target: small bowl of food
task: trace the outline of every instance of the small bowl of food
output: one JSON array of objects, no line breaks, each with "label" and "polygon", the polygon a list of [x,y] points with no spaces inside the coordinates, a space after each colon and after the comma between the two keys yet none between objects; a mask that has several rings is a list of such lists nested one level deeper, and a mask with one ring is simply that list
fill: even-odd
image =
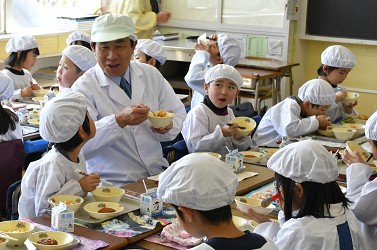
[{"label": "small bowl of food", "polygon": [[96,201],[105,201],[118,203],[121,199],[122,196],[124,195],[125,191],[124,189],[117,187],[101,186],[103,187],[98,187],[94,190],[92,192],[93,196]]},{"label": "small bowl of food", "polygon": [[40,119],[38,118],[30,118],[32,119],[28,119],[28,123],[35,126],[39,126]]},{"label": "small bowl of food", "polygon": [[54,249],[55,250],[64,249],[66,248],[73,242],[74,238],[71,234],[65,232],[57,231],[40,231],[32,234],[28,237],[28,239],[37,249],[42,250],[50,250]]},{"label": "small bowl of food", "polygon": [[347,97],[342,101],[343,105],[347,106],[354,105],[356,102],[359,96],[359,93],[347,91]]},{"label": "small bowl of food", "polygon": [[32,100],[37,103],[41,103],[39,102],[44,101],[44,97],[42,96],[38,96],[40,97],[32,97]]},{"label": "small bowl of food", "polygon": [[113,202],[92,202],[90,203],[89,203],[84,206],[84,210],[92,217],[98,220],[102,220],[109,219],[115,217],[123,212],[124,208],[121,204]]},{"label": "small bowl of food", "polygon": [[241,212],[248,213],[248,209],[252,208],[255,212],[266,215],[270,213],[275,207],[275,205],[271,204],[270,204],[266,207],[262,207],[261,202],[261,200],[247,197],[237,196],[235,198],[235,202],[237,206]]},{"label": "small bowl of food", "polygon": [[0,235],[0,249],[1,250],[5,249],[6,245],[7,244],[9,240],[4,238],[3,237],[2,239]]},{"label": "small bowl of food", "polygon": [[352,141],[347,141],[346,144],[346,149],[350,155],[351,154],[354,157],[356,157],[355,151],[359,153],[364,161],[367,161],[370,155],[363,147],[356,143]]},{"label": "small bowl of food", "polygon": [[242,227],[247,224],[247,222],[244,218],[237,216],[232,216],[232,220],[235,226],[238,228]]},{"label": "small bowl of food", "polygon": [[239,153],[243,154],[243,161],[247,163],[257,163],[261,161],[265,156],[265,154],[263,153],[251,151],[242,151]]},{"label": "small bowl of food", "polygon": [[356,131],[354,136],[360,136],[364,134],[365,134],[365,125],[363,124],[358,124],[354,123],[356,124],[344,124],[343,127],[355,129]]},{"label": "small bowl of food", "polygon": [[196,153],[204,154],[208,154],[219,159],[221,159],[221,155],[217,153],[211,152],[198,152]]},{"label": "small bowl of food", "polygon": [[328,137],[335,137],[334,132],[331,130],[335,127],[331,126],[327,126],[326,130],[324,130],[318,129],[318,134]]},{"label": "small bowl of food", "polygon": [[251,132],[255,129],[256,125],[256,123],[252,118],[240,116],[233,119],[232,119],[230,124],[237,123],[238,127],[237,134],[243,137],[245,137],[251,134]]},{"label": "small bowl of food", "polygon": [[148,118],[149,122],[156,128],[164,128],[169,125],[172,122],[174,115],[175,117],[174,113],[168,112],[166,112],[162,110],[159,110],[154,112],[150,111],[149,110]]},{"label": "small bowl of food", "polygon": [[358,115],[354,117],[355,123],[358,124],[363,124],[365,125],[367,120],[369,119],[369,116],[365,115]]},{"label": "small bowl of food", "polygon": [[16,220],[12,220],[10,221],[6,221],[0,222],[0,232],[6,233],[9,236],[18,239],[18,241],[10,240],[8,240],[7,245],[10,246],[23,245],[23,243],[32,232],[34,229],[34,225],[28,222]]},{"label": "small bowl of food", "polygon": [[356,129],[349,128],[343,127],[334,127],[332,130],[332,131],[337,139],[340,140],[348,140],[352,138],[355,134],[356,133]]},{"label": "small bowl of food", "polygon": [[44,95],[46,95],[49,91],[50,93],[50,90],[40,89],[39,90],[35,90],[33,91],[33,95],[36,97],[44,97]]},{"label": "small bowl of food", "polygon": [[67,207],[68,208],[74,212],[77,212],[81,205],[83,204],[84,200],[82,197],[74,195],[55,195],[48,198],[48,202],[54,206],[57,206],[61,203],[60,202],[64,203]]},{"label": "small bowl of food", "polygon": [[280,149],[278,148],[267,148],[263,149],[263,152],[267,158],[268,159],[275,153]]},{"label": "small bowl of food", "polygon": [[38,119],[40,115],[41,110],[33,110],[29,111],[29,113],[32,119],[37,118]]}]

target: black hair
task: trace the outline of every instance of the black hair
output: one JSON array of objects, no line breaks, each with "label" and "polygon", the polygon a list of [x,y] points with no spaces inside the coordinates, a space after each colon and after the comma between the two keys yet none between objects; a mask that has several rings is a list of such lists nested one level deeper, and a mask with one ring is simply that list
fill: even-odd
[{"label": "black hair", "polygon": [[[77,132],[74,136],[67,141],[66,142],[58,143],[54,143],[54,144],[57,149],[61,149],[65,151],[70,152],[72,151],[80,145],[83,141],[82,139]],[[82,125],[84,132],[87,132],[85,133],[90,134],[90,126],[88,114],[86,114],[84,121]]]},{"label": "black hair", "polygon": [[34,54],[38,56],[40,55],[39,49],[38,48],[34,48],[32,49],[27,50],[23,51],[19,51],[21,52],[19,58],[18,56],[18,52],[12,52],[8,57],[6,61],[5,61],[7,65],[8,65],[11,67],[20,66],[23,61],[25,61],[26,58],[28,53],[31,51],[33,51]]},{"label": "black hair", "polygon": [[19,119],[17,115],[10,110],[6,108],[3,108],[1,104],[0,107],[0,134],[3,135],[7,133],[9,129],[14,131],[16,128],[16,123],[18,123]]},{"label": "black hair", "polygon": [[[320,64],[322,65],[317,69],[317,73],[319,76],[326,77],[328,75],[323,69],[324,64]],[[339,67],[336,67],[330,66],[329,65],[328,70],[329,73],[334,70],[339,69]]]},{"label": "black hair", "polygon": [[[155,59],[156,63],[155,66],[158,70],[159,69],[161,64],[160,63],[157,59]],[[150,55],[145,54],[146,58],[146,61],[148,61],[154,57],[148,56]]]},{"label": "black hair", "polygon": [[[217,225],[221,223],[227,222],[231,220],[232,220],[232,214],[230,205],[227,205],[222,207],[207,211],[197,210],[195,210],[195,213],[200,216],[202,220],[206,223],[213,225]],[[170,205],[175,209],[175,210],[180,218],[184,221],[183,212],[179,210],[177,205],[173,204]]]},{"label": "black hair", "polygon": [[82,40],[78,40],[71,42],[70,45],[80,45],[85,47],[89,49],[90,50],[92,50],[90,45],[91,44],[87,42]]},{"label": "black hair", "polygon": [[[327,218],[331,215],[329,210],[331,204],[342,203],[343,207],[348,208],[348,204],[350,201],[345,197],[336,181],[333,181],[328,183],[323,184],[314,182],[302,182],[301,184],[304,189],[303,201],[300,208],[298,214],[293,218],[301,218],[307,216],[312,216],[316,218]],[[276,188],[283,191],[284,206],[284,210],[285,220],[287,221],[293,217],[292,212],[292,204],[293,196],[292,198],[293,190],[295,187],[296,182],[277,173],[275,173]]]},{"label": "black hair", "polygon": [[[128,37],[132,48],[133,46],[134,48],[135,42],[136,41],[134,41],[130,38]],[[94,48],[96,46],[96,42],[92,42]]]}]

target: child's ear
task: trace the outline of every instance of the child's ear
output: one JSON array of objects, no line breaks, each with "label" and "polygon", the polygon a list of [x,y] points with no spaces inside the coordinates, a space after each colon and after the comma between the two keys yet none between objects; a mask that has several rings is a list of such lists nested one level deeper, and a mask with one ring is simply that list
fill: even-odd
[{"label": "child's ear", "polygon": [[326,74],[327,76],[329,74],[328,69],[329,69],[329,65],[325,65],[327,64],[323,65],[323,70]]},{"label": "child's ear", "polygon": [[179,210],[183,213],[184,217],[188,222],[192,222],[193,220],[194,215],[194,211],[193,209],[181,206],[179,206],[178,209]]},{"label": "child's ear", "polygon": [[223,62],[223,58],[221,56],[217,56],[216,59],[217,64],[222,64]]},{"label": "child's ear", "polygon": [[204,85],[204,89],[207,94],[209,93],[209,89],[208,91],[209,87],[209,84],[205,83]]},{"label": "child's ear", "polygon": [[84,140],[87,135],[88,134],[84,131],[83,126],[80,126],[78,132],[79,137]]},{"label": "child's ear", "polygon": [[156,59],[154,58],[150,58],[146,63],[154,67],[155,67],[156,63]]}]

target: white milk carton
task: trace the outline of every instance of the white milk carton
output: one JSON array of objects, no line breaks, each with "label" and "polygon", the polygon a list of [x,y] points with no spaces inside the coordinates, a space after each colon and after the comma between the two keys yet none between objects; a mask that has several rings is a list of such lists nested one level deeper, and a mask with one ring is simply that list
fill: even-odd
[{"label": "white milk carton", "polygon": [[237,171],[243,168],[243,154],[242,154],[238,152],[238,149],[234,149],[236,150],[232,150],[226,155],[225,160],[226,166],[230,168],[234,171]]},{"label": "white milk carton", "polygon": [[72,210],[68,209],[66,205],[62,202],[61,201],[59,205],[52,208],[51,222],[51,226],[52,230],[58,231],[69,232],[74,232],[74,213]]},{"label": "white milk carton", "polygon": [[146,193],[141,194],[140,201],[140,209],[141,213],[152,217],[162,214],[163,206],[163,202],[157,198],[157,188],[152,188],[154,189],[148,189]]}]

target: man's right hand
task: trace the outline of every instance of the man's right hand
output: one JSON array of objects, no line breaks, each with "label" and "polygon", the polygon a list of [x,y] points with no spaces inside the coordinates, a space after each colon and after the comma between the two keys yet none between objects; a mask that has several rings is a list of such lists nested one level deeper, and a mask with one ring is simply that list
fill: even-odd
[{"label": "man's right hand", "polygon": [[138,125],[140,124],[147,119],[150,108],[147,106],[143,104],[138,104],[140,105],[133,105],[124,109],[120,112],[115,115],[115,118],[118,124],[121,128],[123,128],[127,125]]}]

